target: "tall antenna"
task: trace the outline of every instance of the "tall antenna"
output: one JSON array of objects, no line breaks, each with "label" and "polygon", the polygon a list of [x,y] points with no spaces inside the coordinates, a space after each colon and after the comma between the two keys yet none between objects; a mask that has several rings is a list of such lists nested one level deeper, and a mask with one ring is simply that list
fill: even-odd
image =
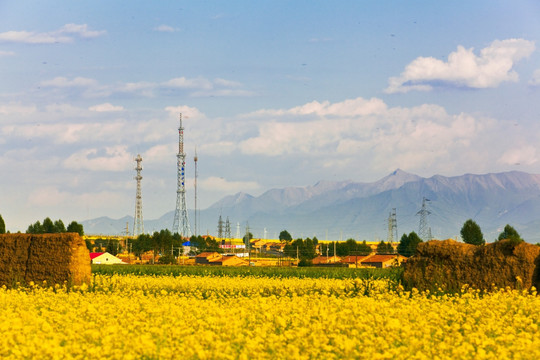
[{"label": "tall antenna", "polygon": [[[144,233],[143,217],[142,212],[142,205],[141,182],[142,178],[141,174],[142,168],[141,161],[142,163],[142,158],[139,153],[135,159],[137,164],[135,168],[137,175],[134,177],[137,183],[136,192],[135,212],[133,234],[135,237],[139,235]],[[126,224],[126,233],[128,230]]]},{"label": "tall antenna", "polygon": [[427,207],[426,202],[430,201],[430,200],[424,197],[423,198],[421,210],[418,211],[416,215],[420,215],[419,230],[419,236],[423,241],[427,241],[431,240],[431,230],[428,224],[428,221],[427,216],[432,213],[427,209]]},{"label": "tall antenna", "polygon": [[177,179],[177,195],[175,215],[172,229],[173,233],[176,232],[182,237],[190,237],[190,228],[188,218],[188,214],[186,206],[185,192],[185,161],[186,155],[184,152],[184,129],[182,123],[182,115],[180,112],[179,117],[179,150],[177,156],[177,168],[178,172]]},{"label": "tall antenna", "polygon": [[194,213],[194,235],[198,235],[197,224],[197,182],[198,172],[197,168],[198,158],[196,149],[195,147],[194,164],[195,168],[194,189],[194,208],[195,206]]},{"label": "tall antenna", "polygon": [[389,213],[388,222],[388,231],[387,242],[392,243],[399,240],[398,239],[397,228],[397,223],[396,208],[393,208],[391,212]]}]

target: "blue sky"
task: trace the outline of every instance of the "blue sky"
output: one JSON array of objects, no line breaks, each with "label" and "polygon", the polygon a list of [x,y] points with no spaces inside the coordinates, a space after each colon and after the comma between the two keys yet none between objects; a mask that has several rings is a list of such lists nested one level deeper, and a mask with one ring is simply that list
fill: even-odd
[{"label": "blue sky", "polygon": [[312,185],[320,180],[375,181],[398,168],[423,176],[497,172],[513,170],[540,173],[540,21],[540,4],[536,1],[338,1],[159,1],[25,2],[8,0],[0,2],[0,199],[0,211],[10,231],[25,230],[28,225],[47,216],[67,222],[105,216],[116,218],[135,214],[134,156],[143,156],[143,218],[154,219],[175,208],[178,112],[184,113],[188,207],[193,208],[193,156],[196,147],[199,157],[199,207],[205,208],[224,196],[243,191],[256,196],[271,188]]}]

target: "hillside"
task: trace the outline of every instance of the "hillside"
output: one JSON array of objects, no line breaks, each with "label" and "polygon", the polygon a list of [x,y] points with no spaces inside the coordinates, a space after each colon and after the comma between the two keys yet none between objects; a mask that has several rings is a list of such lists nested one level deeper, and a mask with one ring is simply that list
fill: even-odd
[{"label": "hillside", "polygon": [[[428,219],[434,238],[456,238],[464,221],[471,218],[480,225],[488,242],[494,240],[504,225],[510,223],[530,242],[540,242],[540,201],[540,176],[521,172],[510,172],[480,175],[469,174],[451,177],[437,175],[425,178],[397,170],[373,183],[359,183],[351,181],[330,182],[322,181],[312,186],[272,189],[257,197],[242,193],[225,197],[207,209],[200,211],[200,228],[202,233],[216,234],[219,215],[231,222],[232,235],[245,232],[246,221],[255,237],[275,238],[281,230],[286,229],[295,237],[308,237],[316,236],[320,239],[354,238],[372,240],[381,239],[386,240],[388,214],[396,207],[398,234],[418,230],[419,218],[416,214],[420,208],[423,196],[429,199],[428,209],[432,212]],[[87,233],[120,233],[125,230],[126,221],[134,221],[129,216],[118,220],[102,218],[82,222]],[[159,219],[145,221],[145,231],[151,231],[171,227],[174,212],[169,212]]]}]

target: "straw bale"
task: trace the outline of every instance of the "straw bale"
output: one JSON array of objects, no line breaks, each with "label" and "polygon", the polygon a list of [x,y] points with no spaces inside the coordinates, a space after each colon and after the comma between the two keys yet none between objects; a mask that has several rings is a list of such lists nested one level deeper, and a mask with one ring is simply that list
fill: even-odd
[{"label": "straw bale", "polygon": [[55,283],[67,283],[76,285],[89,282],[91,273],[89,253],[82,238],[77,233],[61,233],[57,234],[0,234],[0,285],[12,285],[18,282],[28,283],[32,281],[39,283],[46,281],[50,284]]},{"label": "straw bale", "polygon": [[440,241],[434,240],[418,245],[417,253],[407,261],[403,276],[403,283],[408,288],[414,287],[420,290],[428,290],[435,291],[439,289],[446,291],[458,291],[465,285],[475,288],[485,290],[504,287],[519,288],[525,289],[534,286],[538,288],[540,284],[540,247],[523,242],[516,245],[507,239],[483,246],[477,246],[461,243],[451,240]]}]

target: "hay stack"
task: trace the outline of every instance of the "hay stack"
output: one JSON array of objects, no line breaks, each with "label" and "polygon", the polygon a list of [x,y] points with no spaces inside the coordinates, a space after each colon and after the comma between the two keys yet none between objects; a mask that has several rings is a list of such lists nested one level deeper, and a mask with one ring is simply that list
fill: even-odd
[{"label": "hay stack", "polygon": [[474,288],[485,290],[504,287],[519,288],[525,289],[534,286],[538,288],[540,284],[540,247],[525,242],[516,245],[508,240],[504,240],[483,246],[477,246],[461,243],[452,240],[436,241],[418,244],[417,253],[406,262],[403,278],[403,283],[408,288],[414,287],[420,290],[436,291],[439,287],[445,291],[458,291],[466,284]]},{"label": "hay stack", "polygon": [[91,273],[89,253],[82,238],[77,233],[61,233],[57,234],[0,234],[0,285],[12,285],[17,282],[26,283],[32,281],[36,283],[46,281],[50,284],[55,283],[61,284],[65,282],[76,285],[89,282]]}]

